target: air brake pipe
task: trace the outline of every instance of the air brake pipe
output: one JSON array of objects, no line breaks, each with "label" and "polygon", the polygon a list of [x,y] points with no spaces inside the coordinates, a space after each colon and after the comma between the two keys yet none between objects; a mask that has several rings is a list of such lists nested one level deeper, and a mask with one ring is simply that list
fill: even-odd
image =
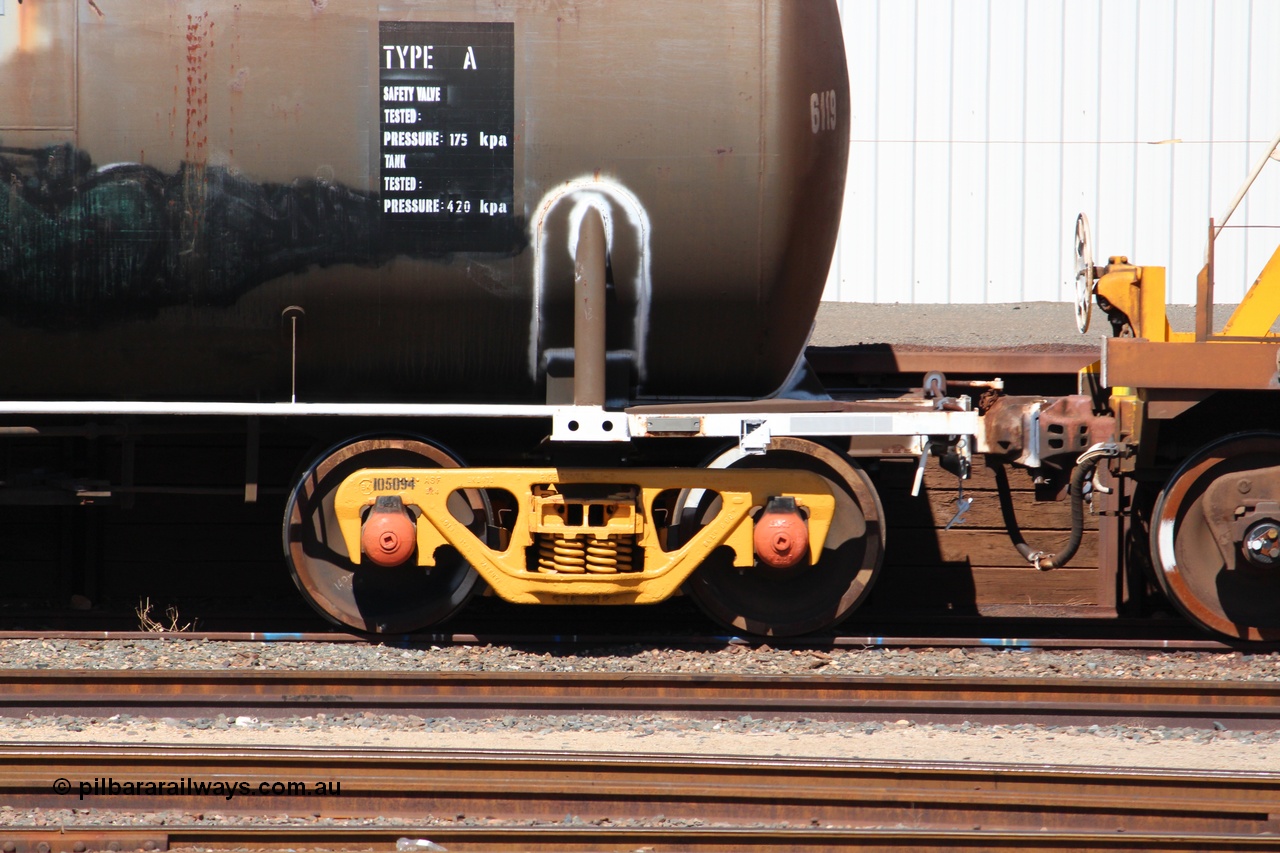
[{"label": "air brake pipe", "polygon": [[1083,506],[1084,486],[1092,477],[1100,460],[1121,455],[1121,447],[1116,443],[1104,442],[1094,445],[1079,456],[1071,478],[1069,493],[1071,503],[1072,527],[1069,540],[1058,553],[1051,555],[1033,549],[1024,542],[1015,542],[1017,549],[1032,565],[1041,570],[1050,570],[1064,566],[1076,553],[1082,541],[1084,521]]},{"label": "air brake pipe", "polygon": [[592,206],[585,212],[579,231],[575,260],[574,285],[575,307],[574,336],[574,404],[581,406],[603,406],[605,402],[605,376],[606,354],[605,346],[606,258],[606,238],[603,221],[598,210]]}]

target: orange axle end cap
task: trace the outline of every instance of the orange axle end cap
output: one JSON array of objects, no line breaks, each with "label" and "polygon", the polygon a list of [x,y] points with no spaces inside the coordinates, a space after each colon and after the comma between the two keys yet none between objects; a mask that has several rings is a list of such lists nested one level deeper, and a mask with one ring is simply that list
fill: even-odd
[{"label": "orange axle end cap", "polygon": [[398,498],[379,498],[362,529],[362,548],[366,557],[372,562],[382,567],[394,567],[403,564],[412,554],[416,545],[416,531],[414,522],[404,509]]},{"label": "orange axle end cap", "polygon": [[755,523],[753,539],[755,553],[764,564],[777,569],[792,568],[807,556],[809,545],[807,523],[799,511],[793,508],[776,510],[772,502]]}]

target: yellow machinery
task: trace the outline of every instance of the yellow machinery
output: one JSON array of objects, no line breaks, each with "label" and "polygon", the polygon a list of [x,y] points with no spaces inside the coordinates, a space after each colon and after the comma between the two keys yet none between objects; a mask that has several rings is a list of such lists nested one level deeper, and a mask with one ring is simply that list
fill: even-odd
[{"label": "yellow machinery", "polygon": [[[417,508],[413,526],[418,565],[434,567],[437,547],[454,546],[499,596],[515,603],[650,603],[667,599],[718,546],[731,548],[737,568],[750,568],[755,564],[754,517],[776,496],[790,498],[806,515],[809,547],[798,557],[812,566],[818,562],[834,515],[835,499],[825,478],[811,472],[775,470],[627,469],[622,470],[533,468],[505,469],[459,468],[447,470],[363,469],[346,478],[335,498],[336,515],[353,563],[375,552],[379,543],[361,542],[368,514],[378,500],[398,499],[400,506]],[[517,510],[509,538],[496,548],[479,537],[449,506],[450,496],[467,490],[496,489],[516,497]],[[661,495],[695,490],[714,491],[720,499],[718,511],[684,543],[665,541],[653,519]]]},{"label": "yellow machinery", "polygon": [[[1250,640],[1280,639],[1280,419],[1276,415],[1274,391],[1280,390],[1280,340],[1271,329],[1280,315],[1280,246],[1276,250],[1220,333],[1215,331],[1213,312],[1215,274],[1214,241],[1254,180],[1280,148],[1280,134],[1257,164],[1220,224],[1210,221],[1205,265],[1198,276],[1195,330],[1186,334],[1172,331],[1166,315],[1165,268],[1130,265],[1126,257],[1111,257],[1105,267],[1093,267],[1087,220],[1077,220],[1077,321],[1084,332],[1093,300],[1105,311],[1116,335],[1104,340],[1100,369],[1102,387],[1111,389],[1110,406],[1116,417],[1117,440],[1135,451],[1122,459],[1120,471],[1139,481],[1168,474],[1151,507],[1135,498],[1135,522],[1147,525],[1154,576],[1167,596],[1192,620],[1227,636]],[[1232,393],[1211,411],[1201,412],[1192,421],[1174,421],[1219,391]]]}]

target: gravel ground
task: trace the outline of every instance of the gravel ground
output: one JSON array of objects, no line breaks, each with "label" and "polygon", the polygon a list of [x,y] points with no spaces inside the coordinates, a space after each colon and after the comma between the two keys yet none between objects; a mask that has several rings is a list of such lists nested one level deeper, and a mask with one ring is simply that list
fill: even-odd
[{"label": "gravel ground", "polygon": [[[123,715],[106,719],[71,715],[0,719],[0,742],[38,742],[226,744],[324,744],[354,747],[386,746],[441,749],[510,749],[797,756],[1169,767],[1264,771],[1280,765],[1280,732],[1235,730],[1219,724],[1209,729],[1122,726],[926,725],[895,719],[860,723],[749,716],[697,720],[650,714],[624,716],[568,715],[471,719],[388,716],[358,712],[258,720],[245,714],[191,719],[152,719]],[[1280,681],[1280,654],[962,649],[775,650],[766,645],[698,651],[630,646],[583,650],[533,651],[500,646],[459,646],[412,649],[372,645],[157,640],[120,641],[74,640],[11,640],[0,643],[0,668],[121,670],[208,669],[493,672],[513,671],[1027,677]],[[17,816],[0,811],[0,824]]]},{"label": "gravel ground", "polygon": [[[1280,734],[1164,727],[1145,729],[1125,726],[947,725],[920,725],[908,720],[842,724],[802,720],[760,719],[747,716],[717,720],[685,720],[647,714],[624,718],[578,715],[467,720],[355,713],[347,715],[316,715],[261,722],[248,717],[150,720],[122,715],[103,720],[72,716],[0,721],[0,739],[9,743],[163,743],[185,745],[321,745],[368,749],[395,747],[440,750],[518,750],[548,752],[615,752],[715,756],[806,757],[858,761],[971,762],[983,764],[1066,765],[1128,769],[1137,767],[1270,773],[1280,759]],[[207,808],[198,812],[129,812],[120,807],[119,798],[91,795],[64,809],[28,810],[0,807],[0,826],[223,825],[478,825],[485,822],[465,815],[427,816],[410,821],[321,819],[304,798],[297,814],[257,819],[234,815],[236,805],[211,794]],[[643,825],[680,825],[656,819]]]},{"label": "gravel ground", "polygon": [[497,645],[411,648],[355,643],[238,642],[169,640],[28,640],[0,640],[0,669],[85,669],[89,670],[222,669],[483,672],[538,671],[575,672],[710,673],[776,675],[923,676],[1113,678],[1280,681],[1280,653],[1138,652],[1097,650],[902,649],[782,650],[763,644],[757,647],[731,646],[714,650],[659,649],[640,645],[613,646],[592,650],[529,650]]},{"label": "gravel ground", "polygon": [[[185,719],[119,715],[107,718],[67,715],[0,719],[0,742],[11,744],[58,743],[131,743],[197,745],[286,745],[449,750],[510,750],[800,757],[1161,768],[1267,772],[1280,765],[1280,731],[1233,730],[1219,723],[1208,729],[1109,725],[927,725],[900,718],[869,722],[828,722],[769,715],[690,719],[655,714],[524,716],[466,719],[357,712],[258,719],[245,714]],[[0,669],[209,669],[405,671],[508,671],[791,674],[1178,679],[1280,681],[1280,654],[960,649],[777,650],[765,646],[692,651],[630,646],[594,650],[533,651],[499,646],[463,646],[414,649],[356,644],[229,642],[160,639],[127,641],[11,640],[0,642]],[[221,824],[436,826],[482,825],[485,820],[463,816],[428,816],[416,821],[320,819],[300,800],[298,815],[261,819],[235,815],[235,808],[214,797],[203,812],[130,813],[110,798],[99,796],[57,810],[29,811],[0,806],[0,826],[69,826]]]},{"label": "gravel ground", "polygon": [[[821,303],[810,345],[827,347],[871,343],[957,347],[997,347],[1045,344],[1100,345],[1100,338],[1110,334],[1110,327],[1101,311],[1095,308],[1089,332],[1083,336],[1076,329],[1073,305],[1066,303],[1031,302],[981,305],[835,303]],[[1176,305],[1168,307],[1169,321],[1175,331],[1191,331],[1194,327],[1194,306]],[[1214,317],[1219,328],[1229,318],[1235,305],[1215,306]]]}]

